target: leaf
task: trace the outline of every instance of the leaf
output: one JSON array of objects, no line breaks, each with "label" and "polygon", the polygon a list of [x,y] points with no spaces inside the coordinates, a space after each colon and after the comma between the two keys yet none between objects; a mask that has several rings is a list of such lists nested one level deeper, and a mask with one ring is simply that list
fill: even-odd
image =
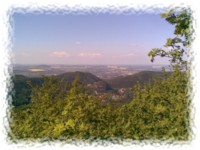
[{"label": "leaf", "polygon": [[173,11],[175,10],[171,9],[170,10],[166,12],[161,14],[161,17],[164,18],[168,17],[169,16],[173,13]]},{"label": "leaf", "polygon": [[173,39],[169,38],[167,40],[166,46],[171,46],[173,42]]},{"label": "leaf", "polygon": [[75,126],[75,125],[74,121],[72,120],[74,119],[69,119],[65,124],[65,126],[69,128],[70,126],[73,130]]},{"label": "leaf", "polygon": [[64,111],[63,110],[61,114],[63,115],[66,115],[67,113],[67,111],[65,110]]}]

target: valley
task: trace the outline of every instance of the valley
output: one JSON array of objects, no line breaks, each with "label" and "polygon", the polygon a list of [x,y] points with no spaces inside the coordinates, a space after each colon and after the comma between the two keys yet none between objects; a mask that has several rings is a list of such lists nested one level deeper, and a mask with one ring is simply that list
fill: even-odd
[{"label": "valley", "polygon": [[42,85],[44,81],[44,77],[55,77],[58,81],[62,81],[63,86],[67,84],[71,86],[73,81],[77,79],[79,84],[84,85],[84,88],[88,94],[95,97],[104,103],[110,102],[115,104],[124,103],[131,101],[134,94],[133,90],[138,81],[142,85],[149,82],[155,77],[159,78],[162,77],[161,67],[145,66],[110,66],[112,65],[104,66],[98,65],[81,66],[73,65],[75,66],[59,65],[61,66],[56,65],[52,66],[46,65],[39,65],[35,66],[31,65],[19,65],[14,67],[13,71],[14,73],[13,79],[14,87],[14,91],[12,104],[15,106],[19,106],[27,104],[31,101],[31,88],[28,82],[30,82],[39,86],[43,86]]}]

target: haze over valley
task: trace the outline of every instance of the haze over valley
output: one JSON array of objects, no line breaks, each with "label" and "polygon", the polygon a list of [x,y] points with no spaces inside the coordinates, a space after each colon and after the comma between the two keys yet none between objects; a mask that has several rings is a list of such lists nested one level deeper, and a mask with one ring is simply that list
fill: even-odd
[{"label": "haze over valley", "polygon": [[29,77],[40,77],[44,75],[45,76],[57,75],[69,72],[74,72],[78,71],[83,72],[88,72],[93,74],[98,77],[102,79],[110,79],[115,77],[122,76],[132,75],[141,71],[161,71],[164,66],[165,70],[169,70],[169,66],[165,65],[21,65],[17,64],[13,66],[13,73],[17,75],[23,75]]}]

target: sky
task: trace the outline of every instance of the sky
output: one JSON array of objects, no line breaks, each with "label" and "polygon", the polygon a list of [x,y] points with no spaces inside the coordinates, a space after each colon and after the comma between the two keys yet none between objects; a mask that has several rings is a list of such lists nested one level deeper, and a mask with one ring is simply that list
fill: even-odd
[{"label": "sky", "polygon": [[[14,29],[13,34],[14,38],[13,43],[14,64],[81,64],[98,65],[96,64],[104,65],[108,64],[139,65],[153,65],[147,54],[153,48],[161,48],[165,43],[167,38],[174,37],[173,30],[174,32],[174,26],[170,24],[158,14],[131,14],[127,15],[123,14],[93,13],[89,14],[39,14],[28,13],[24,14],[16,13],[13,16],[13,25]],[[153,64],[167,64],[170,62],[166,59],[161,59],[157,58]]]}]

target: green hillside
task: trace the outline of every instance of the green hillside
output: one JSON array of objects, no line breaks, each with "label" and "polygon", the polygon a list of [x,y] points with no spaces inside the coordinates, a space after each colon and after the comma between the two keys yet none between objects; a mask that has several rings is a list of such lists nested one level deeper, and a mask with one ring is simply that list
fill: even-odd
[{"label": "green hillside", "polygon": [[[76,78],[78,78],[78,82],[79,84],[83,84],[86,88],[87,92],[92,95],[96,94],[101,95],[106,94],[104,93],[112,92],[115,90],[122,88],[131,88],[135,86],[137,82],[141,83],[141,85],[150,81],[155,77],[161,78],[162,76],[162,72],[144,71],[138,73],[133,75],[125,76],[121,76],[105,81],[88,72],[80,72],[76,71],[78,72],[68,72],[54,77],[57,78],[55,79],[62,80],[62,85],[64,85],[68,83],[70,87],[72,83]],[[13,77],[14,89],[12,105],[17,106],[28,104],[30,101],[31,88],[27,82],[32,82],[30,83],[36,84],[40,86],[43,84],[44,80],[42,77],[32,78],[21,75],[16,75]]]},{"label": "green hillside", "polygon": [[106,92],[113,89],[112,88],[107,82],[106,82],[92,74],[87,72],[82,72],[76,71],[78,72],[69,72],[56,76],[56,78],[63,80],[64,84],[65,83],[67,82],[71,84],[76,78],[78,78],[78,82],[81,84],[83,84],[88,87],[89,90],[94,93],[94,91],[97,91],[99,93]]},{"label": "green hillside", "polygon": [[80,82],[86,84],[92,83],[95,82],[101,81],[101,79],[100,79],[94,75],[90,73],[86,72],[82,72],[76,71],[78,72],[69,72],[56,76],[57,78],[62,79],[65,81],[69,82],[73,82],[76,78],[78,75],[79,81]]},{"label": "green hillside", "polygon": [[[61,80],[63,81],[63,85],[67,83],[69,83],[69,86],[77,77],[78,79],[78,83],[80,84],[84,84],[87,88],[89,93],[94,93],[94,91],[98,92],[99,93],[104,93],[108,91],[112,90],[111,86],[107,83],[94,75],[90,73],[84,72],[69,72],[57,76],[55,77],[59,80]],[[28,104],[30,101],[31,88],[28,83],[29,82],[36,84],[41,86],[43,82],[44,81],[42,77],[32,78],[31,76],[31,78],[21,75],[15,75],[13,78],[14,89],[13,98],[12,104],[15,106],[19,106],[21,105]]]},{"label": "green hillside", "polygon": [[13,119],[10,125],[12,133],[11,138],[15,140],[20,139],[25,140],[29,139],[50,140],[68,139],[89,140],[97,139],[108,140],[116,139],[149,140],[174,140],[185,141],[189,139],[189,112],[190,110],[188,106],[189,103],[187,85],[188,81],[187,74],[179,71],[174,71],[168,78],[164,78],[152,81],[152,83],[143,87],[138,83],[133,90],[134,96],[130,97],[130,101],[114,107],[113,103],[102,103],[102,99],[107,100],[108,97],[103,97],[93,96],[85,92],[83,86],[77,84],[77,82],[70,87],[69,91],[66,92],[67,88],[60,88],[61,83],[54,78],[45,78],[43,85],[42,87],[33,86],[30,104],[12,108],[11,114]]},{"label": "green hillside", "polygon": [[[163,72],[147,71],[141,71],[141,72],[131,75],[125,76],[121,76],[117,77],[107,80],[108,83],[114,88],[130,88],[135,86],[137,82],[138,82],[142,84],[146,83],[150,81],[155,77],[161,78],[163,74],[161,73]],[[171,73],[167,73],[168,75]]]}]

